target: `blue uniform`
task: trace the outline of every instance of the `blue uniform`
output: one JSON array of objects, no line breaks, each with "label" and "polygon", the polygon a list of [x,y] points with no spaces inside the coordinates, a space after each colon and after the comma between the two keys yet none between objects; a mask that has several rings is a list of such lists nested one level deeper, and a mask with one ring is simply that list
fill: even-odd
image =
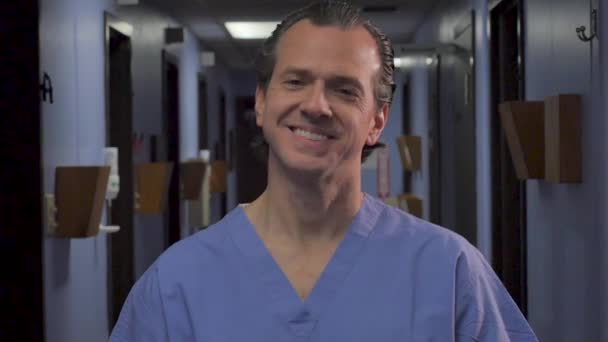
[{"label": "blue uniform", "polygon": [[276,342],[433,341],[537,341],[528,324],[494,273],[477,250],[459,236],[449,231],[413,217],[366,195],[364,202],[345,236],[307,299],[301,300],[266,248],[241,208],[236,208],[217,224],[172,246],[151,266],[131,290],[110,339],[114,342],[125,341]]}]

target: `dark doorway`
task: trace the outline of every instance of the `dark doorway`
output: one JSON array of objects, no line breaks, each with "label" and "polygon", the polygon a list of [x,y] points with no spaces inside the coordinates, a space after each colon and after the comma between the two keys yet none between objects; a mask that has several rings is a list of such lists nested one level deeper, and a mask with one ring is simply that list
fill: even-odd
[{"label": "dark doorway", "polygon": [[[411,135],[411,113],[410,90],[410,84],[409,79],[407,76],[403,82],[402,93],[402,135]],[[411,176],[411,172],[403,169],[403,193],[409,193],[412,191]]]},{"label": "dark doorway", "polygon": [[[219,113],[218,128],[219,134],[217,142],[216,140],[214,155],[215,153],[215,160],[227,160],[226,149],[227,142],[226,139],[227,115],[226,100],[225,94],[223,90],[220,90],[219,97]],[[227,192],[223,192],[218,194],[220,205],[220,217],[225,216],[228,210],[227,207]],[[228,165],[230,170],[231,167],[232,169],[232,165]]]},{"label": "dark doorway", "polygon": [[168,197],[168,210],[166,217],[168,236],[168,247],[181,239],[181,209],[180,186],[180,148],[179,139],[180,135],[179,124],[179,71],[177,61],[168,52],[163,51],[162,59],[164,83],[163,99],[165,114],[165,134],[167,145],[167,160],[173,163],[173,170],[169,184]]},{"label": "dark doorway", "polygon": [[39,57],[39,1],[26,0],[14,2],[4,1],[0,3],[0,76],[0,156],[2,160],[0,195],[0,341],[44,341],[43,226],[42,214],[41,136],[41,115],[39,89],[40,80]]},{"label": "dark doorway", "polygon": [[198,93],[199,121],[199,150],[204,150],[208,149],[208,115],[207,108],[208,104],[207,97],[207,84],[205,80],[202,75],[199,75],[198,82]]},{"label": "dark doorway", "polygon": [[121,25],[118,19],[106,14],[106,47],[107,79],[106,83],[107,99],[107,138],[108,146],[117,147],[119,152],[118,168],[120,180],[120,189],[117,198],[112,202],[109,218],[109,223],[120,226],[120,231],[108,235],[107,245],[108,251],[107,257],[108,287],[108,309],[110,329],[115,325],[124,302],[134,282],[134,257],[133,253],[134,239],[133,229],[134,211],[134,178],[132,148],[132,141],[133,131],[131,61],[132,51],[131,38],[123,31],[119,31]]},{"label": "dark doorway", "polygon": [[262,194],[267,185],[267,164],[254,153],[251,145],[256,135],[261,134],[255,123],[255,97],[238,97],[236,100],[236,140],[235,145],[236,155],[231,159],[235,161],[236,176],[237,180],[237,203],[250,203]]},{"label": "dark doorway", "polygon": [[492,102],[493,114],[492,142],[493,208],[493,267],[524,314],[527,315],[527,295],[526,186],[524,182],[517,179],[503,129],[499,119],[498,104],[505,101],[524,100],[524,79],[523,42],[523,6],[519,0],[504,0],[491,11]]},{"label": "dark doorway", "polygon": [[441,196],[442,192],[441,151],[441,108],[440,94],[441,76],[440,72],[442,64],[442,60],[441,55],[435,55],[428,69],[428,132],[429,164],[429,193],[430,221],[436,224],[442,224],[441,206],[442,200]]}]

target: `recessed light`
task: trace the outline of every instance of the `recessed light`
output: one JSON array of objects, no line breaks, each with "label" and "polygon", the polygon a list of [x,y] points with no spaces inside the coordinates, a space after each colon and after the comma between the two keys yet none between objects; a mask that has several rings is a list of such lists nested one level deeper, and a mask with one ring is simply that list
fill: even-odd
[{"label": "recessed light", "polygon": [[225,22],[225,26],[233,38],[238,39],[265,39],[269,37],[276,28],[279,22]]}]

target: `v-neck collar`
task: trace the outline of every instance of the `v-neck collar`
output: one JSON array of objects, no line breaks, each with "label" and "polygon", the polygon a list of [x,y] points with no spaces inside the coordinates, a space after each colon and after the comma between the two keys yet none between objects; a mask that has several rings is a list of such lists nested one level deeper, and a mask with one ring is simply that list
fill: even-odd
[{"label": "v-neck collar", "polygon": [[339,291],[342,283],[347,277],[370,234],[374,229],[382,207],[365,193],[362,205],[349,227],[344,237],[318,279],[306,300],[302,301],[296,292],[291,283],[271,254],[247,217],[242,207],[237,207],[233,213],[234,221],[227,227],[233,240],[245,258],[248,267],[258,278],[267,293],[273,313],[277,315],[281,321],[285,322],[296,336],[303,338],[309,336],[321,315],[325,306],[329,304]]}]

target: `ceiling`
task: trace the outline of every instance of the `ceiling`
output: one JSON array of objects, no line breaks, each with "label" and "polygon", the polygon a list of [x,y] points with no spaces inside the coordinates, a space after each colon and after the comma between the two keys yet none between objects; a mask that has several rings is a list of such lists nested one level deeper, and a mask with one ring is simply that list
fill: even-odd
[{"label": "ceiling", "polygon": [[[278,21],[290,12],[309,3],[309,0],[151,0],[141,1],[150,4],[169,14],[187,27],[199,37],[205,49],[216,52],[216,60],[230,67],[237,68],[250,66],[254,55],[262,42],[258,40],[236,40],[232,38],[222,24],[227,20],[268,21]],[[413,33],[440,0],[356,0],[351,2],[364,7],[367,16],[389,36],[395,44],[408,43]]]}]

